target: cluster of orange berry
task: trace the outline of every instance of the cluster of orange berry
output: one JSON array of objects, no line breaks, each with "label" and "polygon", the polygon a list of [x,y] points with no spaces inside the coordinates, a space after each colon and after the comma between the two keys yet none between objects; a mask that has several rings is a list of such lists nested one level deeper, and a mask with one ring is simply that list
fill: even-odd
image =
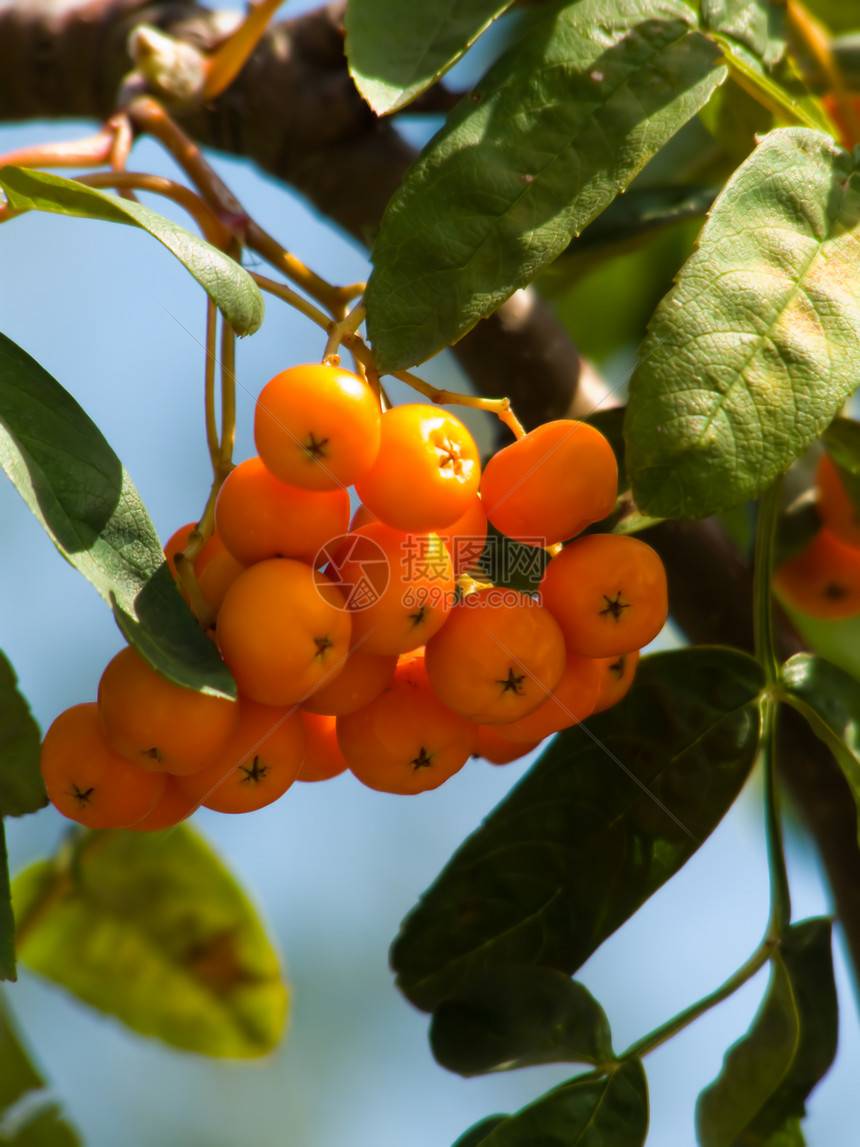
[{"label": "cluster of orange berry", "polygon": [[[606,438],[585,422],[548,422],[493,456],[482,473],[477,448],[463,422],[440,407],[421,403],[382,409],[367,381],[334,365],[292,367],[266,384],[256,405],[255,436],[258,455],[233,468],[217,496],[214,534],[194,561],[198,590],[215,619],[213,636],[238,685],[237,702],[184,689],[159,676],[132,648],[123,649],[105,669],[96,703],[75,706],[56,719],[43,741],[42,766],[50,797],[63,813],[93,827],[163,828],[178,822],[200,805],[227,812],[254,810],[280,797],[293,781],[324,780],[348,768],[371,789],[407,794],[437,787],[477,754],[497,764],[517,759],[547,736],[617,702],[631,683],[640,647],[655,638],[667,616],[666,578],[657,553],[636,538],[607,534],[576,535],[611,512],[618,494],[616,461]],[[536,595],[493,584],[486,574],[488,519],[503,536],[495,540],[548,559]],[[175,569],[193,526],[184,526],[164,549]],[[350,486],[362,503],[350,522]]]},{"label": "cluster of orange berry", "polygon": [[827,454],[821,456],[816,471],[816,509],[821,526],[804,550],[778,567],[774,575],[774,587],[778,595],[787,605],[811,616],[827,619],[845,618],[860,613],[860,522],[838,469]]}]

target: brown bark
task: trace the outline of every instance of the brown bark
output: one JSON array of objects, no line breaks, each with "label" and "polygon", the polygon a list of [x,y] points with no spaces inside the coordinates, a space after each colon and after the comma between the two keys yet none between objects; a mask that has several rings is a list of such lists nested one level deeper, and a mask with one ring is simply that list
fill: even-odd
[{"label": "brown bark", "polygon": [[[343,57],[342,5],[334,5],[273,27],[235,83],[212,105],[176,114],[181,123],[201,144],[247,157],[265,171],[297,189],[339,227],[367,243],[412,154],[389,120],[377,120],[360,98],[350,80]],[[66,117],[104,119],[113,113],[121,81],[132,65],[125,48],[130,29],[143,21],[202,45],[212,44],[220,32],[213,14],[191,2],[148,3],[143,0],[89,0],[70,8],[47,0],[25,0],[0,12],[0,121]],[[593,384],[578,391],[583,365],[575,348],[551,312],[530,292],[521,292],[453,348],[481,394],[510,396],[527,426],[573,411],[581,417],[596,400]],[[707,523],[665,523],[648,534],[669,568],[673,615],[691,641],[727,643],[752,649],[750,570],[715,524]],[[784,780],[821,852],[856,970],[860,968],[860,863],[854,802],[836,763],[805,726],[789,715],[782,759]],[[783,626],[782,641],[785,655],[799,647],[796,638]]]}]

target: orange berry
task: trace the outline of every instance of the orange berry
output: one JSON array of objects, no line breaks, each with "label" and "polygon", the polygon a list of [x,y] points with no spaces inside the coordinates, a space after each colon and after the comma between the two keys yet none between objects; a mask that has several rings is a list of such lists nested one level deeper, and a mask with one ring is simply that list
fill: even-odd
[{"label": "orange berry", "polygon": [[132,647],[126,647],[110,661],[103,673],[98,689],[98,709],[106,739],[116,751],[141,769],[178,774],[190,773],[204,766],[226,741],[235,728],[239,714],[235,701],[181,687],[161,676]]},{"label": "orange berry", "polygon": [[271,557],[295,558],[312,565],[320,549],[330,540],[343,534],[349,524],[350,508],[349,495],[344,487],[317,492],[286,485],[270,472],[259,457],[242,461],[227,477],[218,495],[215,514],[216,529],[224,544],[237,561],[247,566]]},{"label": "orange berry", "polygon": [[828,619],[845,618],[860,612],[860,550],[845,543],[826,528],[822,528],[802,553],[781,565],[774,573],[773,584],[778,596],[788,605],[811,616]]},{"label": "orange berry", "polygon": [[421,656],[412,653],[399,665],[393,681],[370,705],[354,713],[337,718],[337,735],[339,746],[351,770],[363,784],[376,790],[402,794],[411,794],[436,788],[461,768],[475,749],[475,726],[443,705],[430,686]]},{"label": "orange berry", "polygon": [[363,526],[371,524],[379,520],[364,504],[359,504],[352,517],[349,528],[351,532],[358,530]]},{"label": "orange berry", "polygon": [[210,765],[180,780],[187,795],[205,807],[225,813],[235,813],[253,811],[272,803],[285,793],[295,779],[301,767],[306,745],[305,728],[298,710],[287,707],[275,708],[241,697],[239,702],[240,718],[235,732]]},{"label": "orange berry", "polygon": [[[159,831],[171,828],[191,816],[199,806],[197,801],[188,795],[181,786],[179,778],[170,774],[160,774],[166,781],[162,795],[154,807],[143,819],[128,827],[133,831],[144,832]],[[147,775],[156,776],[160,775],[153,773]]]},{"label": "orange berry", "polygon": [[348,536],[346,545],[338,549],[326,571],[331,580],[341,588],[352,618],[352,638],[354,646],[368,653],[397,654],[422,646],[442,626],[454,600],[455,582],[449,553],[436,534],[403,534],[379,522],[362,527]]},{"label": "orange berry", "polygon": [[42,745],[40,760],[42,773],[50,800],[63,815],[91,828],[110,828],[127,827],[141,820],[155,807],[165,787],[165,775],[139,770],[107,744],[100,724],[97,705],[92,702],[74,706],[60,714],[48,729]]},{"label": "orange berry", "polygon": [[487,529],[487,519],[480,496],[476,495],[463,515],[452,524],[444,529],[436,531],[450,553],[455,577],[462,573],[469,573],[478,569],[481,557],[486,547]]},{"label": "orange berry", "polygon": [[549,611],[525,594],[511,589],[487,588],[468,595],[452,609],[444,626],[428,643],[425,656],[428,676],[435,692],[450,708],[479,724],[500,724],[515,721],[540,706],[561,679],[565,664],[564,638],[558,624]]},{"label": "orange berry", "polygon": [[304,723],[307,742],[305,756],[297,780],[305,782],[315,782],[330,779],[344,772],[348,767],[337,743],[336,716],[322,715],[305,711],[302,715]]},{"label": "orange berry", "polygon": [[282,482],[308,490],[331,490],[348,487],[368,471],[376,459],[380,441],[380,409],[378,399],[363,379],[341,368],[323,364],[309,364],[294,367],[280,373],[262,389],[255,411],[255,439],[258,453],[268,469]]},{"label": "orange berry", "polygon": [[164,547],[164,555],[173,576],[177,578],[177,571],[174,560],[177,554],[183,551],[187,546],[190,535],[196,527],[197,523],[192,522],[180,527],[171,536]]},{"label": "orange berry", "polygon": [[572,420],[559,420],[540,425],[521,439],[495,454],[486,464],[481,482],[482,504],[487,517],[501,533],[516,540],[545,547],[572,538],[590,524],[603,519],[612,511],[617,495],[617,464],[612,449],[604,436],[589,424]]},{"label": "orange berry", "polygon": [[[218,610],[229,587],[246,568],[223,545],[214,534],[195,561],[195,571],[202,596],[213,610]],[[210,544],[217,541],[217,545]]]},{"label": "orange berry", "polygon": [[626,695],[632,685],[640,655],[639,649],[628,653],[597,660],[600,678],[600,689],[593,713],[599,713],[615,705]]},{"label": "orange berry", "polygon": [[303,704],[303,710],[308,713],[333,717],[355,711],[370,703],[392,680],[397,664],[397,656],[368,653],[362,647],[352,649],[346,657],[343,667],[334,680],[321,686]]},{"label": "orange berry", "polygon": [[381,418],[381,437],[378,455],[371,469],[355,483],[357,493],[370,512],[387,525],[405,532],[433,531],[452,524],[465,513],[478,490],[480,479],[480,462],[477,448],[467,428],[453,415],[438,407],[424,404],[408,404],[388,409]]},{"label": "orange berry", "polygon": [[342,596],[325,575],[294,559],[273,558],[251,566],[230,585],[219,612],[215,631],[219,647],[234,676],[241,693],[261,703],[278,706],[303,702],[321,685],[331,682],[342,669],[350,646],[351,621]]},{"label": "orange berry", "polygon": [[568,651],[564,672],[558,684],[538,708],[516,721],[500,726],[500,734],[518,742],[533,744],[583,720],[593,712],[600,690],[601,675],[599,662]]},{"label": "orange berry", "polygon": [[477,730],[477,737],[475,751],[476,755],[494,765],[503,765],[519,759],[535,749],[540,742],[530,744],[514,741],[502,735],[499,729],[504,729],[508,726],[502,726],[478,725]]},{"label": "orange berry", "polygon": [[609,534],[592,534],[575,540],[550,560],[539,587],[540,599],[558,621],[564,633],[568,648],[586,657],[603,658],[639,649],[655,638],[665,623],[668,611],[666,574],[661,560],[653,549],[634,537]]},{"label": "orange berry", "polygon": [[823,525],[845,543],[860,548],[860,522],[836,466],[826,454],[821,457],[816,472],[816,482],[818,489],[816,508]]}]

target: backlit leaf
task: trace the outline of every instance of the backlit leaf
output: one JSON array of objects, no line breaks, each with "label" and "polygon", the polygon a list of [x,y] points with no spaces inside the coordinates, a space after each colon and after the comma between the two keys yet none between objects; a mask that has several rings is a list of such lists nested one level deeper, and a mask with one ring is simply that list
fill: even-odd
[{"label": "backlit leaf", "polygon": [[734,175],[714,204],[696,251],[681,270],[678,281],[655,312],[630,389],[626,426],[627,462],[636,503],[643,512],[662,517],[704,517],[731,508],[761,493],[819,436],[854,389],[860,376],[860,264],[856,257],[860,211],[860,178],[853,159],[827,136],[801,127],[772,131]]},{"label": "backlit leaf", "polygon": [[434,1013],[429,1037],[434,1056],[442,1066],[467,1076],[498,1069],[553,1062],[604,1063],[613,1057],[609,1025],[602,1008],[584,986],[558,972],[537,966],[485,968],[475,982],[464,986],[456,997],[442,1001]]},{"label": "backlit leaf", "polygon": [[575,1079],[556,1088],[500,1123],[478,1142],[484,1147],[614,1147],[643,1147],[648,1127],[648,1103],[646,1078],[640,1060],[628,1060],[608,1077]]},{"label": "backlit leaf", "polygon": [[124,635],[158,671],[181,685],[235,697],[235,685],[212,642],[205,636],[175,586],[156,533],[136,488],[101,432],[68,392],[21,348],[0,333],[0,464],[62,554],[85,576],[111,606]]},{"label": "backlit leaf", "polygon": [[684,863],[719,822],[741,789],[756,755],[760,728],[758,698],[764,682],[760,667],[750,658],[732,649],[697,647],[643,658],[632,690],[616,708],[558,736],[533,768],[456,853],[404,923],[390,955],[400,988],[415,1005],[430,1011],[480,977],[484,969],[504,965],[534,965],[570,974]]},{"label": "backlit leaf", "polygon": [[701,0],[700,9],[703,28],[729,36],[743,45],[769,65],[779,61],[785,50],[785,3],[772,0]]},{"label": "backlit leaf", "polygon": [[7,658],[0,651],[0,816],[18,816],[36,811],[47,804],[47,796],[39,765],[40,745],[40,730],[30,712],[28,704],[17,688],[17,678]]},{"label": "backlit leaf", "polygon": [[248,899],[211,849],[186,825],[165,833],[87,832],[54,860],[39,863],[17,876],[13,889],[20,961],[94,1007],[114,1015],[135,1030],[181,1048],[219,1057],[252,1057],[266,1054],[277,1045],[283,1030],[288,997],[276,953]]},{"label": "backlit leaf", "polygon": [[351,74],[360,92],[377,114],[386,114],[402,108],[443,75],[467,50],[497,17],[510,6],[512,0],[415,0],[409,3],[391,4],[389,0],[350,0],[345,16],[346,50]]},{"label": "backlit leaf", "polygon": [[374,267],[366,292],[368,331],[381,369],[393,370],[421,362],[460,337],[562,252],[570,240],[604,209],[672,135],[700,109],[725,75],[716,46],[694,29],[691,9],[679,0],[576,0],[536,22],[455,110],[409,171],[386,211],[372,253]]},{"label": "backlit leaf", "polygon": [[37,210],[74,217],[133,225],[151,234],[173,253],[201,285],[240,336],[254,333],[263,322],[264,304],[261,292],[248,273],[230,257],[174,222],[142,205],[53,174],[10,166],[0,169],[0,187],[5,191],[10,205],[18,211]]}]

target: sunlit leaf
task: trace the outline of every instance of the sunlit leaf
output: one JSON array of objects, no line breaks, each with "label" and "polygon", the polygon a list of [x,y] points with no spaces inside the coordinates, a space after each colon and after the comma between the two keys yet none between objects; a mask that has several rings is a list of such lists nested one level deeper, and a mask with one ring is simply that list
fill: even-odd
[{"label": "sunlit leaf", "polygon": [[85,576],[111,606],[122,631],[154,667],[178,684],[235,697],[235,684],[212,643],[200,629],[174,584],[156,533],[133,482],[95,424],[66,390],[39,364],[6,336],[0,334],[0,464],[62,554]]},{"label": "sunlit leaf", "polygon": [[701,1147],[756,1147],[787,1147],[804,1142],[800,1126],[808,1096],[832,1064],[837,1048],[838,1010],[831,951],[831,921],[811,918],[788,928],[772,961],[771,976],[765,999],[747,1034],[727,1052],[719,1078],[701,1094],[697,1108],[697,1129]]},{"label": "sunlit leaf", "polygon": [[13,886],[19,960],[96,1008],[112,1014],[137,1031],[209,1056],[250,1057],[263,1055],[276,1047],[283,1030],[287,999],[277,955],[248,899],[209,847],[185,825],[167,833],[87,832],[54,860],[36,864],[17,877]]},{"label": "sunlit leaf", "polygon": [[772,0],[701,0],[700,11],[703,28],[732,37],[769,65],[779,60],[785,51],[785,3]]},{"label": "sunlit leaf", "polygon": [[261,292],[249,274],[231,258],[204,240],[195,236],[179,225],[136,202],[48,173],[10,166],[0,169],[0,187],[5,191],[10,205],[18,211],[37,210],[69,216],[132,225],[149,233],[171,251],[202,286],[240,336],[254,333],[263,322],[264,304]]},{"label": "sunlit leaf", "polygon": [[346,51],[351,74],[360,92],[377,114],[391,113],[403,107],[443,75],[468,49],[497,17],[509,7],[513,0],[421,0],[413,0],[409,3],[391,4],[389,0],[350,0],[345,13]]},{"label": "sunlit leaf", "polygon": [[0,816],[18,816],[35,811],[47,804],[47,795],[39,767],[40,731],[30,712],[28,704],[17,688],[17,678],[7,658],[0,651]]},{"label": "sunlit leaf", "polygon": [[584,1077],[562,1085],[501,1122],[484,1137],[474,1141],[484,1147],[592,1147],[643,1147],[648,1127],[648,1103],[646,1077],[640,1061],[633,1059],[626,1062],[608,1077]]},{"label": "sunlit leaf", "polygon": [[390,955],[401,989],[415,1005],[430,1011],[480,977],[484,969],[504,965],[534,965],[570,974],[691,856],[732,804],[751,768],[759,743],[759,694],[764,683],[761,669],[751,658],[731,649],[701,647],[650,656],[640,662],[636,683],[626,698],[610,711],[558,736],[534,767],[456,853],[404,923]]},{"label": "sunlit leaf", "polygon": [[853,159],[827,136],[800,127],[773,131],[734,175],[714,205],[695,252],[654,315],[631,386],[626,425],[627,461],[636,503],[643,512],[664,517],[703,517],[728,509],[762,492],[819,436],[854,389],[860,376],[860,262],[855,258],[860,217],[860,179]]},{"label": "sunlit leaf", "polygon": [[409,171],[385,212],[372,254],[374,266],[366,293],[368,331],[380,366],[388,371],[421,362],[457,339],[529,281],[623,190],[651,157],[700,109],[727,72],[719,63],[719,49],[693,28],[693,12],[679,0],[578,0],[536,21],[455,110]]},{"label": "sunlit leaf", "polygon": [[441,1065],[466,1077],[503,1067],[510,1068],[550,1062],[605,1063],[612,1057],[610,1030],[604,1011],[584,986],[558,972],[539,967],[504,966],[484,969],[478,980],[463,987],[456,997],[442,1001],[434,1013],[429,1037],[434,1056]]}]

